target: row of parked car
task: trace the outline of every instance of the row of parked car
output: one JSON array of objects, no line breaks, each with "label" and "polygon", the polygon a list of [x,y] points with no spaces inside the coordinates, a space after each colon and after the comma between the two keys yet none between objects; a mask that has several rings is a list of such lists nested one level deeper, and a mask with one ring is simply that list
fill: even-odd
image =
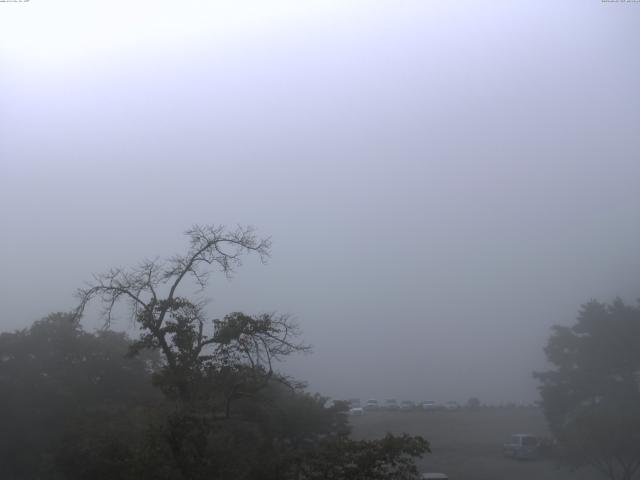
[{"label": "row of parked car", "polygon": [[380,410],[395,411],[399,410],[404,411],[422,410],[426,411],[447,410],[457,410],[462,407],[455,401],[451,401],[441,404],[434,401],[425,401],[417,403],[409,400],[403,400],[399,402],[395,399],[388,399],[381,403],[376,399],[369,399],[362,406],[360,399],[349,399],[349,404],[350,408],[349,412],[353,415],[362,415],[366,411],[373,411]]}]

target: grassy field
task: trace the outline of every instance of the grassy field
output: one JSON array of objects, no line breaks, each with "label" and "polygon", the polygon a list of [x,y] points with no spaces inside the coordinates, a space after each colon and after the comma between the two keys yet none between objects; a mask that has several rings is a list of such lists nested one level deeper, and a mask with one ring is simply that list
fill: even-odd
[{"label": "grassy field", "polygon": [[531,433],[544,436],[548,434],[542,413],[537,409],[522,409],[482,409],[477,411],[397,412],[367,412],[364,416],[350,416],[354,438],[379,438],[388,432],[399,434],[404,432],[414,435],[421,435],[431,442],[432,452],[418,462],[422,472],[442,472],[448,474],[451,480],[594,480],[603,478],[589,468],[573,472],[565,468],[558,468],[554,462],[544,460],[530,461],[519,461],[503,458],[501,450],[503,443],[514,433]]}]

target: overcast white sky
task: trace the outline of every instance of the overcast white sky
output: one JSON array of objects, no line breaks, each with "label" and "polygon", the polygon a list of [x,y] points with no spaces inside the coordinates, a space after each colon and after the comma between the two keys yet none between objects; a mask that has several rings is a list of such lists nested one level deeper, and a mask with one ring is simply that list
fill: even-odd
[{"label": "overcast white sky", "polygon": [[[274,240],[273,257],[267,267],[248,259],[232,282],[216,278],[210,291],[212,317],[238,310],[288,312],[296,316],[316,353],[291,361],[286,370],[310,382],[310,388],[337,397],[369,396],[464,401],[472,394],[490,402],[536,399],[531,370],[545,368],[543,349],[551,324],[571,324],[580,304],[592,298],[609,300],[618,294],[631,303],[640,295],[640,92],[640,3],[603,3],[597,0],[553,1],[173,1],[104,2],[32,0],[26,3],[0,3],[0,329],[19,329],[50,312],[74,308],[73,291],[94,273],[156,255],[167,256],[184,249],[181,232],[194,223],[252,224]],[[100,324],[94,313],[85,319],[90,329]]]}]

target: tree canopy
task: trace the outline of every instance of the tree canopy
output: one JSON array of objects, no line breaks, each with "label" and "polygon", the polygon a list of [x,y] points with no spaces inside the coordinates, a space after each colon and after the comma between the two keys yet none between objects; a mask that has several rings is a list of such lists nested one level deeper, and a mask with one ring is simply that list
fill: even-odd
[{"label": "tree canopy", "polygon": [[[85,457],[83,452],[101,456],[101,470],[105,475],[117,469],[110,455],[102,455],[109,437],[115,437],[125,429],[129,439],[128,449],[135,443],[136,423],[142,412],[154,408],[161,403],[162,397],[150,382],[151,373],[160,366],[160,358],[151,351],[143,351],[135,358],[125,358],[131,343],[124,334],[104,330],[93,334],[85,332],[69,314],[56,313],[34,323],[30,328],[12,333],[0,333],[0,421],[3,433],[0,437],[0,477],[10,479],[51,478],[68,478],[61,474]],[[65,452],[75,449],[74,455],[70,456]],[[107,476],[96,475],[91,478],[107,478]],[[123,459],[128,455],[121,451]]]},{"label": "tree canopy", "polygon": [[592,301],[582,306],[576,324],[571,327],[555,326],[545,351],[554,369],[533,374],[541,381],[540,389],[545,415],[562,451],[563,457],[574,465],[591,464],[612,480],[631,480],[640,476],[640,306],[626,305],[620,298],[609,304]]},{"label": "tree canopy", "polygon": [[[163,363],[152,374],[153,383],[163,394],[167,407],[153,424],[143,449],[135,454],[136,478],[199,480],[211,478],[310,479],[411,478],[418,474],[413,460],[428,451],[429,444],[420,437],[388,437],[378,441],[359,442],[349,439],[345,414],[347,406],[339,403],[330,409],[324,407],[325,399],[307,394],[300,383],[280,373],[275,367],[275,363],[295,353],[309,351],[309,346],[299,341],[299,329],[290,316],[273,313],[250,315],[237,311],[218,319],[209,319],[202,298],[180,295],[190,280],[204,291],[215,268],[229,277],[246,254],[255,254],[264,262],[270,253],[270,239],[257,237],[251,228],[241,227],[231,230],[213,226],[195,226],[186,232],[189,242],[188,252],[164,260],[147,260],[130,269],[113,269],[98,275],[78,292],[79,304],[74,317],[79,319],[88,303],[96,299],[102,304],[106,327],[110,326],[114,310],[121,301],[129,303],[131,317],[140,330],[140,337],[130,345],[130,356],[149,350],[160,354]],[[329,468],[327,462],[343,468]]]},{"label": "tree canopy", "polygon": [[[241,254],[255,252],[264,260],[269,252],[269,241],[256,239],[251,229],[241,228],[232,231],[210,226],[193,228],[187,232],[190,243],[187,253],[162,262],[156,259],[127,270],[114,269],[98,276],[79,292],[79,306],[74,312],[53,314],[22,331],[0,334],[0,420],[4,429],[0,441],[0,477],[9,480],[86,480],[195,480],[215,478],[241,480],[305,480],[410,479],[418,477],[414,460],[429,450],[429,444],[421,437],[388,435],[380,440],[357,441],[350,438],[345,403],[338,402],[327,408],[327,398],[306,392],[302,384],[278,372],[276,362],[294,353],[309,350],[299,339],[298,328],[289,316],[274,313],[251,315],[236,311],[216,320],[208,317],[200,298],[188,298],[179,294],[185,278],[192,278],[204,289],[212,265],[228,275],[239,265]],[[109,329],[114,309],[121,300],[129,302],[131,315],[141,334],[135,340]],[[102,302],[106,328],[93,333],[85,332],[79,320],[88,302],[96,299]]]}]

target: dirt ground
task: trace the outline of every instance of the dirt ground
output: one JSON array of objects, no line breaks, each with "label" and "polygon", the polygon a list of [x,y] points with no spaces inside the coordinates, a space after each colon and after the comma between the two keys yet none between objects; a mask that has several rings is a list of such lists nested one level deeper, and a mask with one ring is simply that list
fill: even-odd
[{"label": "dirt ground", "polygon": [[541,436],[548,435],[542,412],[534,408],[496,409],[426,412],[421,411],[407,412],[367,412],[364,416],[350,416],[354,438],[379,438],[388,432],[399,434],[404,432],[414,435],[421,435],[431,443],[432,452],[418,462],[422,472],[440,472],[448,474],[451,480],[603,480],[602,476],[590,468],[572,472],[565,467],[558,467],[552,460],[518,461],[502,457],[502,445],[514,433],[531,433]]}]

